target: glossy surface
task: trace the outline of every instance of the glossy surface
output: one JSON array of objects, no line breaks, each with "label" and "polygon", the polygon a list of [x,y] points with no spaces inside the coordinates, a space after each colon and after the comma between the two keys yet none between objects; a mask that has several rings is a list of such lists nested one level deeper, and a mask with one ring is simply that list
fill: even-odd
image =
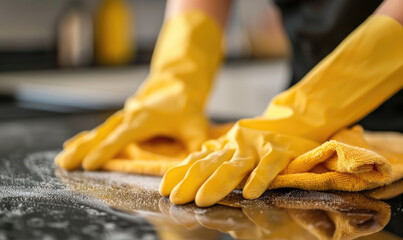
[{"label": "glossy surface", "polygon": [[[84,115],[78,116],[43,119],[27,119],[0,123],[0,204],[0,239],[230,239],[234,238],[249,239],[353,239],[360,236],[384,239],[400,239],[403,234],[402,226],[403,218],[403,182],[401,181],[382,189],[364,193],[314,192],[286,189],[266,192],[261,198],[253,201],[242,200],[240,192],[235,191],[219,205],[208,208],[199,208],[192,204],[181,206],[172,205],[167,198],[160,197],[158,193],[159,178],[106,172],[68,172],[55,168],[52,160],[59,150],[63,140],[80,130],[90,128],[103,120],[104,115]],[[376,197],[384,200],[377,200],[368,196]]]}]

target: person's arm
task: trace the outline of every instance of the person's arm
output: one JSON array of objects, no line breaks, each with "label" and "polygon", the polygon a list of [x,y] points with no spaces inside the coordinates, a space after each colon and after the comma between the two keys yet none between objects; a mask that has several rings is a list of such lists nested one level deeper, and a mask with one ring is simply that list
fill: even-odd
[{"label": "person's arm", "polygon": [[[243,196],[248,199],[258,198],[270,185],[278,174],[285,169],[290,161],[325,141],[337,131],[356,122],[372,111],[390,97],[403,88],[403,48],[402,4],[402,0],[387,0],[375,14],[371,16],[354,31],[330,54],[317,65],[297,84],[276,96],[271,102],[262,116],[256,118],[239,120],[227,134],[217,140],[207,141],[203,146],[202,151],[191,154],[184,162],[168,170],[161,181],[160,192],[162,196],[170,196],[171,202],[180,205],[194,200],[197,206],[209,206],[217,202],[227,195],[245,179],[247,179],[243,189]],[[331,189],[330,183],[323,188]]]},{"label": "person's arm", "polygon": [[[87,170],[93,170],[101,168],[130,143],[144,142],[157,137],[168,137],[185,146],[187,151],[194,151],[199,149],[202,142],[208,138],[208,120],[205,114],[205,107],[215,74],[220,67],[223,57],[223,42],[224,28],[230,5],[231,0],[170,0],[167,4],[166,16],[157,41],[150,66],[150,72],[147,78],[133,96],[128,99],[123,110],[118,112],[102,125],[92,131],[79,134],[66,142],[64,149],[56,158],[56,163],[61,167],[68,170],[76,169],[81,166]],[[119,162],[114,169],[127,169],[128,166],[123,163]],[[143,169],[147,168],[146,164]]]},{"label": "person's arm", "polygon": [[403,25],[403,1],[401,0],[385,0],[376,11],[375,14],[386,15],[391,17],[395,19]]},{"label": "person's arm", "polygon": [[232,2],[232,0],[218,0],[220,1],[214,0],[168,0],[165,11],[165,21],[169,19],[173,16],[179,13],[190,10],[198,10],[203,12],[207,14],[214,19],[221,25],[224,29],[228,18],[229,12]]}]

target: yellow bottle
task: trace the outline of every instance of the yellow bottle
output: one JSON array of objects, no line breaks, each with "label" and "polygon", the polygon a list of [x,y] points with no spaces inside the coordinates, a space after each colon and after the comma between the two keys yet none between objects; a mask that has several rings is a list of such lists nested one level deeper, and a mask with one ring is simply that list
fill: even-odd
[{"label": "yellow bottle", "polygon": [[104,0],[101,4],[96,16],[95,27],[95,56],[98,64],[107,65],[120,65],[128,63],[133,59],[134,51],[134,40],[132,36],[133,28],[132,19],[132,12],[129,4],[124,0]]}]

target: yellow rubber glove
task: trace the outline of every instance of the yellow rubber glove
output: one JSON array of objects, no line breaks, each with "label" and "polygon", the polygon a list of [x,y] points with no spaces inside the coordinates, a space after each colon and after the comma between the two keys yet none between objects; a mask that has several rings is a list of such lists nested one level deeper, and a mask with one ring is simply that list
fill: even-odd
[{"label": "yellow rubber glove", "polygon": [[262,131],[249,128],[243,126],[243,121],[240,121],[225,135],[217,140],[208,140],[203,146],[202,151],[193,153],[179,165],[168,170],[163,178],[160,189],[160,194],[164,196],[170,195],[170,200],[176,204],[183,204],[194,200],[198,206],[208,206],[212,205],[220,200],[233,190],[246,176],[250,175],[243,190],[243,195],[245,198],[252,199],[259,197],[267,188],[271,182],[288,164],[292,159],[320,145],[313,141],[289,135],[280,134],[267,131]]},{"label": "yellow rubber glove", "polygon": [[[264,113],[264,118],[259,123],[255,121],[248,125],[253,128],[261,129],[308,138],[320,142],[327,140],[333,133],[342,128],[350,125],[364,117],[397,92],[403,87],[403,26],[393,18],[381,15],[374,15],[369,18],[353,32],[330,54],[313,69],[297,84],[288,90],[280,94],[273,99]],[[270,124],[266,124],[267,119],[271,119]]]},{"label": "yellow rubber glove", "polygon": [[92,131],[79,134],[65,143],[64,149],[56,158],[56,163],[61,167],[68,170],[75,169],[81,166],[87,170],[97,170],[112,158],[128,144],[132,142],[141,142],[156,137],[169,137],[185,145],[189,151],[194,151],[199,149],[202,142],[207,138],[208,122],[204,114],[204,107],[211,85],[213,77],[222,59],[222,29],[214,20],[202,12],[194,11],[189,11],[180,14],[167,21],[162,28],[153,57],[149,76],[137,93],[126,101],[124,109],[116,113],[103,124]]},{"label": "yellow rubber glove", "polygon": [[328,139],[337,130],[353,123],[363,117],[403,87],[403,27],[395,20],[386,16],[376,15],[371,17],[348,37],[326,58],[319,64],[298,84],[274,98],[262,117],[242,120],[224,137],[218,141],[211,141],[204,144],[203,151],[192,154],[180,165],[171,169],[165,174],[160,187],[160,194],[164,196],[170,195],[172,203],[181,204],[194,200],[198,206],[209,206],[220,200],[235,188],[246,176],[250,175],[243,190],[243,197],[250,199],[257,198],[262,194],[276,176],[286,167],[290,160]]}]

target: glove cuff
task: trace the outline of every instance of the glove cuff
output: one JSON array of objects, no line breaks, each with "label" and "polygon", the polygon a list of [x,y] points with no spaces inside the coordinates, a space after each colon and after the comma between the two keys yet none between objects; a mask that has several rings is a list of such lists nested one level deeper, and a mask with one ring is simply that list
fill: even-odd
[{"label": "glove cuff", "polygon": [[265,112],[264,118],[274,120],[267,128],[272,131],[299,136],[322,142],[331,136],[334,132],[359,120],[365,116],[402,88],[403,84],[403,26],[393,18],[382,15],[374,15],[369,18],[343,41],[338,47],[303,78],[298,84],[274,98]]},{"label": "glove cuff", "polygon": [[164,86],[171,87],[173,85],[178,86],[182,89],[180,93],[203,109],[209,93],[213,78],[223,58],[223,31],[220,25],[212,18],[206,14],[200,11],[191,10],[179,14],[171,18],[163,25],[153,55],[149,77],[142,86],[136,97],[142,98],[157,91],[164,90]]}]

